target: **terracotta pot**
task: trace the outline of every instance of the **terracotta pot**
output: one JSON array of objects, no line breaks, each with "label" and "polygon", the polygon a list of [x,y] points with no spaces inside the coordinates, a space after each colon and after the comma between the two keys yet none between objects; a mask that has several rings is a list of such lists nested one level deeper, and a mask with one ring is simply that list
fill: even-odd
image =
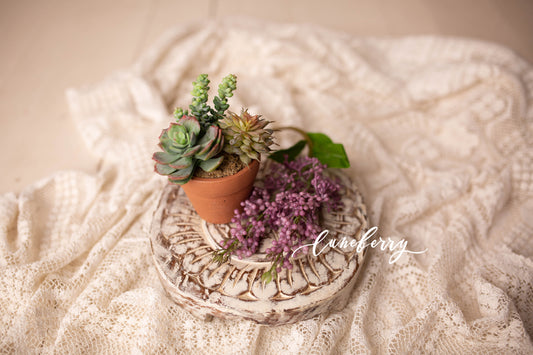
[{"label": "terracotta pot", "polygon": [[190,201],[201,218],[211,223],[221,224],[230,222],[234,214],[234,209],[240,209],[240,203],[249,197],[259,168],[259,162],[254,160],[249,165],[234,175],[220,178],[203,178],[195,177],[182,186]]}]

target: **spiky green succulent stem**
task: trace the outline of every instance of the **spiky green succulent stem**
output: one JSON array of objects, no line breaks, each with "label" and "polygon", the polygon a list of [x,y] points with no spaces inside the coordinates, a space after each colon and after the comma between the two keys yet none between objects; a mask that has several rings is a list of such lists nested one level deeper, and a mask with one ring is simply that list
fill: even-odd
[{"label": "spiky green succulent stem", "polygon": [[224,77],[221,83],[218,88],[218,96],[215,96],[213,101],[215,108],[216,115],[218,115],[219,119],[223,117],[226,110],[230,107],[227,103],[227,99],[233,96],[233,91],[236,90],[236,75],[231,74],[225,77]]},{"label": "spiky green succulent stem", "polygon": [[197,80],[193,82],[193,88],[191,92],[193,99],[189,107],[191,114],[196,117],[199,121],[203,129],[213,123],[212,115],[211,117],[210,112],[211,110],[207,103],[208,97],[209,85],[210,81],[208,78],[207,74],[200,74],[197,79]]},{"label": "spiky green succulent stem", "polygon": [[200,74],[193,83],[193,88],[191,92],[193,99],[188,110],[184,110],[181,108],[176,108],[174,112],[174,117],[178,120],[185,116],[189,115],[189,111],[191,115],[196,117],[199,121],[203,132],[211,125],[216,123],[223,118],[226,111],[229,107],[228,98],[233,96],[233,91],[236,90],[236,83],[237,79],[235,75],[230,74],[223,78],[218,88],[218,96],[215,96],[213,100],[214,108],[212,108],[207,104],[209,87],[210,81],[207,74]]}]

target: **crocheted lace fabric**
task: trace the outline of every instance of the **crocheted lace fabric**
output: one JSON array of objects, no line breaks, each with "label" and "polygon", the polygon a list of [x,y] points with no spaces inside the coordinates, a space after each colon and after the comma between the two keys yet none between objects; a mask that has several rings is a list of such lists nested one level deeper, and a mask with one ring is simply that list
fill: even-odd
[{"label": "crocheted lace fabric", "polygon": [[[218,354],[259,353],[277,354],[372,353],[533,353],[533,136],[533,67],[505,48],[487,43],[452,38],[412,37],[393,39],[359,38],[309,26],[263,24],[221,21],[195,24],[173,30],[152,46],[133,66],[96,85],[68,91],[68,103],[80,133],[80,141],[103,162],[97,175],[65,171],[37,183],[18,194],[10,193],[0,196],[0,353],[214,353]],[[353,166],[345,171],[357,182],[366,199],[371,225],[379,226],[379,236],[408,240],[410,250],[429,250],[423,255],[403,255],[397,263],[389,264],[390,252],[371,249],[346,309],[291,325],[275,327],[261,326],[250,321],[198,320],[170,300],[163,291],[151,259],[148,231],[156,201],[167,180],[153,173],[152,156],[160,131],[168,125],[174,106],[188,106],[191,81],[202,72],[209,73],[214,86],[228,72],[238,75],[238,90],[230,102],[235,111],[244,106],[281,125],[294,125],[325,133],[344,144]]]}]

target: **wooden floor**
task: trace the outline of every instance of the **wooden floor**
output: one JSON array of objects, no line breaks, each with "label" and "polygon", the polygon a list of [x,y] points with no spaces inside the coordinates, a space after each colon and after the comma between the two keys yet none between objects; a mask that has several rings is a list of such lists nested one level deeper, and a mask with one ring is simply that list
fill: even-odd
[{"label": "wooden floor", "polygon": [[261,1],[239,0],[206,0],[186,1],[164,0],[98,0],[86,1],[64,0],[0,0],[0,168],[0,192],[19,191],[28,185],[59,170],[74,169],[90,172],[96,171],[97,162],[84,147],[70,119],[65,101],[65,89],[100,81],[113,71],[129,66],[145,48],[169,27],[201,19],[230,16],[245,16],[280,22],[312,23],[347,32],[357,36],[398,36],[414,34],[435,34],[468,37],[496,42],[508,46],[533,63],[533,0],[329,0],[277,0]]}]

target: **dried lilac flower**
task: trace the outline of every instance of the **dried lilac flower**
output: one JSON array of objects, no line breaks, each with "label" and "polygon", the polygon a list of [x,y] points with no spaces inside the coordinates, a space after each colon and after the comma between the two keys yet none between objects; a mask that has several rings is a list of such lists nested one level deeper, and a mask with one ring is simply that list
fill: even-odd
[{"label": "dried lilac flower", "polygon": [[[272,262],[272,268],[262,275],[263,281],[269,282],[283,268],[292,269],[293,265],[290,259],[292,252],[301,246],[313,242],[321,232],[320,221],[320,211],[324,208],[329,211],[335,210],[341,207],[340,184],[323,174],[326,166],[321,164],[317,158],[300,157],[295,160],[281,164],[272,162],[269,175],[264,178],[264,187],[255,187],[250,198],[242,203],[243,212],[236,210],[236,214],[232,220],[233,226],[230,231],[231,237],[226,240],[222,250],[216,253],[215,260],[224,261],[231,255],[235,255],[240,258],[248,257],[257,252],[262,241],[274,231],[277,237],[266,251]],[[305,246],[297,252],[307,254],[308,250]]]}]

